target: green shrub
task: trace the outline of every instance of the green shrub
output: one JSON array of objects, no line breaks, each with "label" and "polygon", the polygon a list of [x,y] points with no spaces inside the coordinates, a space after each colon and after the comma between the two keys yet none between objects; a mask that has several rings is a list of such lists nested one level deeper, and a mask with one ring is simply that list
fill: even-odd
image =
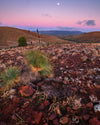
[{"label": "green shrub", "polygon": [[28,63],[34,67],[37,68],[38,72],[41,76],[48,76],[52,75],[52,67],[50,63],[48,58],[44,55],[40,52],[42,51],[36,50],[34,51],[28,51],[25,53],[25,57],[26,57]]},{"label": "green shrub", "polygon": [[27,46],[27,42],[25,38],[26,37],[21,36],[20,38],[19,36],[18,45],[19,46]]},{"label": "green shrub", "polygon": [[16,80],[17,80],[20,74],[19,70],[15,67],[11,67],[13,66],[9,67],[8,67],[5,71],[1,73],[1,80],[3,81],[4,91],[6,91],[8,89],[13,87],[15,79]]},{"label": "green shrub", "polygon": [[44,43],[40,44],[43,46],[41,47],[45,47],[45,44]]},{"label": "green shrub", "polygon": [[45,43],[47,44],[47,48],[50,44],[49,42]]}]

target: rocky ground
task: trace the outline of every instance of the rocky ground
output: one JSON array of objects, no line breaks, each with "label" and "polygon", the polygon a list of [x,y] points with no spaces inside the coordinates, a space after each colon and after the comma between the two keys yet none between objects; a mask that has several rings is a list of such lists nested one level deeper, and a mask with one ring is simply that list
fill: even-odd
[{"label": "rocky ground", "polygon": [[31,71],[28,71],[23,54],[24,50],[37,49],[37,46],[32,47],[32,46],[7,49],[0,50],[0,72],[1,72],[8,67],[12,65],[17,66],[21,69],[21,82],[17,83],[16,82],[16,86],[2,95],[2,92],[0,95],[0,125],[64,125],[100,125],[100,45],[84,44],[58,44],[54,45],[51,45],[47,47],[42,48],[41,51],[47,55],[50,59],[54,69],[54,78],[47,78],[43,79],[34,77],[34,72],[32,75]]}]

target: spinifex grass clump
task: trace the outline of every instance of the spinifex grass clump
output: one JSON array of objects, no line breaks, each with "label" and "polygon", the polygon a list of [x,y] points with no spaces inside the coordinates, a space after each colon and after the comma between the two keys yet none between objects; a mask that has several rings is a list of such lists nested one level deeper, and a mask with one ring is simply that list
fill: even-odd
[{"label": "spinifex grass clump", "polygon": [[27,61],[31,66],[34,72],[38,75],[40,74],[40,75],[45,77],[53,75],[52,74],[52,67],[50,63],[48,58],[44,55],[40,52],[42,51],[36,50],[34,51],[27,51],[25,54],[25,58],[26,56]]},{"label": "spinifex grass clump", "polygon": [[5,70],[5,71],[1,73],[1,77],[3,84],[2,84],[4,87],[3,91],[5,91],[13,87],[15,81],[18,80],[20,74],[19,70],[15,67],[11,67],[13,66],[9,67]]}]

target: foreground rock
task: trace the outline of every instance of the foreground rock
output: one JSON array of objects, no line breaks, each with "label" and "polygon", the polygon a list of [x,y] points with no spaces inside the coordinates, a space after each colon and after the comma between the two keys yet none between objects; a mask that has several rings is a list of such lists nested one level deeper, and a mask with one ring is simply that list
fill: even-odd
[{"label": "foreground rock", "polygon": [[19,93],[20,91],[21,96],[23,96],[28,97],[33,95],[31,94],[33,94],[35,90],[30,86],[26,85],[28,86],[23,86],[21,87]]},{"label": "foreground rock", "polygon": [[92,118],[91,120],[90,118],[89,124],[92,125],[100,125],[100,121],[96,118]]}]

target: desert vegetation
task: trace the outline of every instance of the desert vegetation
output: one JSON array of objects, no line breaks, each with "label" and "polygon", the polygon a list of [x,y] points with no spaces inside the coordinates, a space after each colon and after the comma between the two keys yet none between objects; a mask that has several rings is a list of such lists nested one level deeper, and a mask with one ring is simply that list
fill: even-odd
[{"label": "desert vegetation", "polygon": [[27,42],[24,36],[20,36],[22,37],[19,37],[18,41],[18,45],[19,47],[22,46],[27,46]]},{"label": "desert vegetation", "polygon": [[17,81],[19,79],[20,73],[18,68],[16,67],[11,67],[13,66],[9,67],[3,72],[2,72],[0,76],[2,77],[0,77],[2,81],[3,90],[4,92],[10,89],[15,85],[15,81]]},{"label": "desert vegetation", "polygon": [[51,76],[53,73],[52,67],[48,58],[44,55],[42,53],[40,50],[37,50],[33,51],[27,51],[25,54],[26,59],[29,64],[32,68],[33,71],[37,73],[35,74],[40,74],[42,76]]}]

